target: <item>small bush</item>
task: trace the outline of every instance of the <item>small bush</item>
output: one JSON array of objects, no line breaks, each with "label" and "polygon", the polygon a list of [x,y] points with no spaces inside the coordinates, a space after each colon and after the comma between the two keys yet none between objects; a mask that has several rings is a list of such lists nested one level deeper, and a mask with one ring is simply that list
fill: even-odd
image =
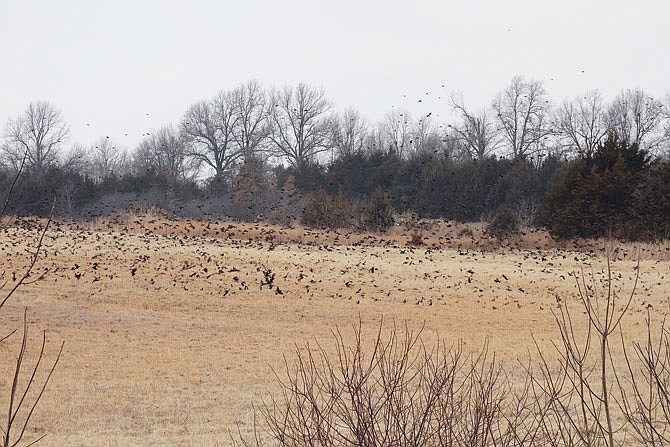
[{"label": "small bush", "polygon": [[505,208],[498,212],[494,218],[487,227],[486,233],[498,239],[502,239],[519,234],[520,230],[520,220],[516,213],[509,209]]},{"label": "small bush", "polygon": [[329,196],[323,189],[317,192],[308,202],[303,210],[302,219],[303,224],[313,228],[324,229],[331,229],[342,228],[350,226],[353,219],[353,207],[343,194],[340,193],[333,197]]},{"label": "small bush", "polygon": [[474,234],[472,230],[469,226],[465,226],[458,231],[457,235],[460,237],[472,237]]},{"label": "small bush", "polygon": [[376,231],[384,233],[395,224],[394,210],[392,206],[391,201],[387,195],[379,189],[373,196],[369,203],[364,207],[362,219],[362,225],[364,229],[369,230]]},{"label": "small bush", "polygon": [[414,232],[413,232],[408,242],[409,245],[418,247],[424,245],[423,237],[423,233],[416,231]]}]

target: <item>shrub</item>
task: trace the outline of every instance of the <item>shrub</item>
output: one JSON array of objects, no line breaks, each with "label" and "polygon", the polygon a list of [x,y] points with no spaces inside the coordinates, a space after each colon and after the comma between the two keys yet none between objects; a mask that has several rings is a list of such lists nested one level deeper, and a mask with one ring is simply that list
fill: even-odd
[{"label": "shrub", "polygon": [[516,213],[507,207],[498,212],[494,218],[486,228],[486,233],[498,239],[504,239],[519,234],[520,230],[520,220]]},{"label": "shrub", "polygon": [[364,208],[362,218],[362,225],[364,229],[369,230],[376,231],[384,233],[395,224],[394,210],[388,196],[382,190],[377,190],[370,201]]},{"label": "shrub", "polygon": [[[547,185],[551,177],[551,172],[543,172],[527,160],[516,160],[507,172],[499,178],[488,194],[486,202],[486,208],[491,215],[505,208],[514,209],[521,220],[529,224],[534,220],[547,192]],[[542,165],[543,168],[552,165],[548,162]]]},{"label": "shrub", "polygon": [[[1,419],[2,433],[0,444],[4,447],[23,445],[34,445],[44,438],[46,434],[32,440],[24,439],[28,433],[26,429],[30,423],[35,410],[42,398],[62,355],[64,344],[63,341],[50,367],[46,362],[45,351],[47,338],[44,330],[40,349],[30,349],[28,330],[28,308],[25,307],[22,313],[22,320],[18,315],[13,318],[23,323],[19,327],[12,330],[3,325],[0,337],[0,349],[7,349],[7,344],[15,333],[21,337],[17,342],[20,347],[15,361],[3,362],[8,358],[3,356],[2,373],[0,380],[0,395],[2,395],[3,405],[7,405],[6,416]],[[39,230],[33,251],[30,255],[27,266],[12,279],[13,285],[6,279],[0,285],[0,311],[4,312],[6,304],[20,287],[40,280],[41,276],[37,275],[37,280],[33,276],[35,264],[43,253],[42,246],[49,227],[52,221],[56,201],[54,197],[46,224]],[[0,223],[5,214],[18,180],[21,176],[26,157],[22,163],[6,191],[4,200],[0,206]],[[0,279],[9,276],[8,271],[0,267]],[[27,366],[27,359],[32,359],[32,365]]]},{"label": "shrub", "polygon": [[670,160],[655,162],[641,187],[634,194],[634,203],[632,211],[634,218],[629,238],[640,240],[661,240],[670,238]]},{"label": "shrub", "polygon": [[460,237],[472,237],[474,234],[472,230],[469,226],[466,226],[458,230],[457,236]]},{"label": "shrub", "polygon": [[319,228],[327,228],[328,213],[329,209],[328,202],[331,200],[323,189],[321,189],[309,199],[302,213],[302,223],[310,227]]},{"label": "shrub", "polygon": [[310,227],[321,229],[331,229],[342,228],[350,226],[352,222],[353,212],[353,207],[343,194],[339,193],[334,197],[329,196],[322,188],[308,201],[303,211],[302,218],[302,223]]},{"label": "shrub", "polygon": [[[337,356],[332,356],[323,349],[296,349],[296,363],[286,362],[280,384],[281,394],[260,408],[262,424],[276,446],[423,446],[466,445],[508,445],[516,436],[515,399],[510,399],[511,390],[500,366],[485,348],[477,354],[469,355],[463,351],[461,343],[450,349],[440,343],[432,349],[422,343],[421,331],[386,329],[381,324],[369,346],[360,324],[354,328],[353,340],[348,340],[338,331],[334,334]],[[257,435],[255,441],[240,440],[243,445],[263,445]]]},{"label": "shrub", "polygon": [[423,233],[419,231],[414,231],[411,236],[407,244],[418,247],[424,245],[423,237]]}]

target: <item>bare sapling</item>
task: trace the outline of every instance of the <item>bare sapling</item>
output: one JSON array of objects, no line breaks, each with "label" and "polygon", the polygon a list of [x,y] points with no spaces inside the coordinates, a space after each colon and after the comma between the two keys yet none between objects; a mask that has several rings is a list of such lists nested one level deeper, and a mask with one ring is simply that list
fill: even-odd
[{"label": "bare sapling", "polygon": [[428,345],[423,336],[423,330],[398,329],[394,324],[389,330],[380,323],[375,336],[365,337],[361,321],[353,329],[353,337],[346,336],[338,329],[333,331],[334,349],[328,350],[322,344],[296,346],[294,361],[284,360],[284,370],[275,374],[280,390],[262,402],[254,420],[252,438],[245,438],[239,431],[234,445],[253,446],[269,445],[278,446],[395,446],[532,445],[542,437],[537,423],[529,429],[525,421],[535,410],[530,399],[530,381],[514,390],[501,365],[485,344],[482,350],[473,353],[465,352],[461,342],[448,346],[439,339]]},{"label": "bare sapling", "polygon": [[628,423],[632,428],[635,438],[641,445],[648,446],[668,445],[670,441],[670,342],[668,329],[663,320],[658,331],[658,335],[655,335],[652,320],[652,306],[648,304],[646,310],[646,340],[642,343],[633,343],[633,356],[625,347],[623,331],[621,335],[627,372],[626,378],[617,377],[619,392],[618,404]]},{"label": "bare sapling", "polygon": [[[42,435],[31,441],[24,441],[29,423],[44,393],[62,354],[64,342],[60,346],[56,357],[50,367],[44,365],[44,358],[46,343],[46,332],[43,332],[41,345],[37,358],[32,366],[27,369],[25,364],[28,347],[28,307],[23,310],[22,336],[19,351],[17,355],[15,365],[12,369],[8,390],[2,390],[2,396],[7,406],[5,419],[0,420],[0,428],[2,432],[1,447],[17,447],[23,445],[29,446],[37,443],[43,439],[47,434]],[[17,276],[14,284],[0,299],[0,311],[22,285],[27,284],[39,257],[46,232],[53,218],[55,200],[48,219],[41,231],[35,248],[27,266],[21,275]],[[25,155],[9,188],[0,214],[0,218],[4,216],[10,201],[10,196],[23,168],[27,155]],[[16,333],[18,329],[13,329],[1,335],[0,343],[6,343],[10,337]],[[37,373],[47,367],[46,376],[39,382]],[[30,283],[41,279],[43,274],[34,279],[30,279]],[[0,290],[7,286],[6,282],[0,285]]]},{"label": "bare sapling", "polygon": [[537,343],[540,375],[534,375],[534,383],[544,394],[549,401],[556,426],[552,428],[563,440],[564,445],[608,446],[612,447],[620,444],[626,433],[625,427],[615,426],[613,413],[617,407],[614,392],[622,388],[617,386],[620,382],[611,347],[612,334],[621,329],[621,322],[631,305],[639,279],[639,260],[635,269],[636,273],[630,293],[620,297],[614,288],[610,258],[608,254],[604,294],[599,290],[592,271],[593,284],[588,284],[583,269],[580,276],[575,275],[579,301],[587,319],[585,328],[576,326],[567,302],[557,296],[558,312],[552,311],[560,336],[558,341],[552,342],[559,359],[558,365],[550,364]]}]

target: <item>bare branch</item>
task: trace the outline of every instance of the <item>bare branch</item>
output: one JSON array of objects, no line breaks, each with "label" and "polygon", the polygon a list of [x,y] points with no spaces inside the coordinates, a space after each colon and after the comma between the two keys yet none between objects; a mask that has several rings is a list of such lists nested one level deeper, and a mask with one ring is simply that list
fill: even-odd
[{"label": "bare branch", "polygon": [[525,81],[522,76],[517,76],[512,79],[511,85],[498,95],[493,102],[493,109],[496,115],[504,137],[508,144],[514,159],[523,159],[541,150],[544,138],[552,134],[552,129],[548,122],[550,107],[543,84],[539,81]]},{"label": "bare branch", "polygon": [[4,150],[9,160],[17,164],[23,157],[27,155],[27,164],[29,169],[34,169],[40,172],[44,172],[56,163],[59,149],[69,138],[69,128],[65,123],[59,110],[48,102],[40,101],[30,103],[24,112],[15,119],[9,121],[6,133],[7,144]]},{"label": "bare branch", "polygon": [[300,169],[315,160],[316,155],[329,149],[329,142],[328,135],[329,123],[323,118],[330,109],[331,105],[329,101],[325,99],[325,92],[321,89],[315,89],[301,83],[295,88],[287,86],[281,91],[275,90],[272,94],[271,106],[268,116],[271,132],[270,130],[269,138],[273,145],[273,151],[276,156],[286,159],[293,167]]}]

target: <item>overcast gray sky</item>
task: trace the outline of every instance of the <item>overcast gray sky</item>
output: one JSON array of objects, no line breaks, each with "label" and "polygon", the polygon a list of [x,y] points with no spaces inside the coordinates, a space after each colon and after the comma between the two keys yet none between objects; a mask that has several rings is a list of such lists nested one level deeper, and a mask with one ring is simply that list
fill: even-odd
[{"label": "overcast gray sky", "polygon": [[477,108],[484,106],[518,74],[543,81],[553,100],[561,100],[597,87],[610,99],[622,88],[640,87],[658,97],[670,91],[670,0],[475,0],[427,1],[305,0],[192,1],[0,0],[0,125],[3,130],[7,118],[21,113],[30,101],[48,100],[60,108],[72,131],[72,141],[88,145],[101,136],[111,136],[118,144],[132,149],[145,133],[165,123],[178,121],[188,105],[255,77],[268,87],[301,82],[324,88],[337,109],[353,106],[374,122],[393,107],[407,108],[416,116],[429,112],[445,119],[447,94],[452,91],[462,92],[468,105]]}]

